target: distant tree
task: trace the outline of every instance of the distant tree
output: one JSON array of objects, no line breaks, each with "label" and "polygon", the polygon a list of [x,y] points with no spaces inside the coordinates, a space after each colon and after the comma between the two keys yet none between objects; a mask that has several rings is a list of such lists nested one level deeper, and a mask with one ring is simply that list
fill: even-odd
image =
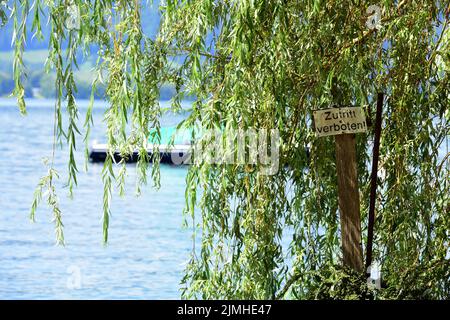
[{"label": "distant tree", "polygon": [[[146,183],[148,163],[145,146],[151,128],[155,128],[157,142],[162,109],[159,103],[161,86],[170,81],[177,89],[171,111],[180,111],[180,100],[187,95],[196,96],[190,115],[182,125],[188,128],[198,124],[205,128],[278,128],[281,136],[281,155],[279,173],[271,176],[261,174],[259,166],[198,164],[190,166],[187,177],[186,212],[192,219],[191,226],[202,235],[200,252],[193,252],[183,280],[183,297],[219,298],[301,298],[310,297],[361,298],[371,296],[393,298],[449,298],[449,262],[450,192],[448,156],[438,152],[449,135],[449,58],[450,48],[448,19],[449,1],[368,1],[212,0],[160,1],[161,22],[158,34],[152,39],[142,33],[142,21],[146,18],[140,1],[34,1],[31,12],[31,1],[15,1],[15,92],[21,112],[25,112],[22,55],[26,36],[25,23],[28,15],[33,16],[37,38],[44,18],[40,13],[45,6],[50,16],[49,65],[56,73],[56,138],[68,144],[70,155],[68,170],[70,191],[76,183],[75,140],[79,112],[75,100],[76,53],[96,44],[99,55],[95,85],[104,81],[109,105],[105,115],[109,148],[120,150],[124,156],[134,149],[139,149],[140,159],[137,165],[140,183]],[[314,137],[311,125],[312,110],[329,106],[337,102],[356,105],[373,105],[376,93],[382,91],[389,97],[385,108],[381,145],[381,166],[385,174],[378,181],[378,196],[373,257],[381,262],[385,289],[370,293],[360,276],[340,268],[340,243],[334,145],[330,139]],[[373,134],[369,132],[357,138],[362,220],[365,231],[369,188],[368,164]],[[103,170],[104,194],[103,229],[107,242],[110,213],[111,188],[117,181],[121,191],[126,168],[122,162],[117,175],[110,155]],[[53,209],[58,240],[63,241],[62,224],[53,181],[57,174],[49,162],[49,174],[41,180],[32,209],[32,217],[44,190],[48,190],[47,199]],[[87,111],[85,128],[88,139],[92,118],[92,106]],[[158,158],[151,171],[155,184],[159,185]],[[366,13],[372,4],[378,5],[380,17]],[[68,127],[62,128],[61,112],[68,114]],[[195,221],[194,208],[200,208],[202,221]],[[282,240],[289,235],[289,248],[283,252]],[[108,78],[101,78],[102,70],[107,70]],[[62,53],[65,42],[68,50]]]}]

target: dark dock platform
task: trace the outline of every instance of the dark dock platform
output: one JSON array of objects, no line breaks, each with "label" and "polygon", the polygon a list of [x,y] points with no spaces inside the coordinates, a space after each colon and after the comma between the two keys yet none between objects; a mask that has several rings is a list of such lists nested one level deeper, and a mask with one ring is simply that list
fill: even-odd
[{"label": "dark dock platform", "polygon": [[[177,165],[183,165],[188,164],[190,145],[174,145],[172,146],[160,144],[159,149],[160,163],[170,164]],[[89,160],[94,163],[104,162],[107,157],[108,149],[106,144],[101,144],[93,142],[90,148],[89,155]],[[138,162],[138,152],[136,149],[126,160],[127,164],[128,163]],[[146,149],[149,156],[151,162],[153,158],[153,145],[149,144]],[[120,152],[114,152],[114,160],[117,162],[121,161],[122,159]]]}]

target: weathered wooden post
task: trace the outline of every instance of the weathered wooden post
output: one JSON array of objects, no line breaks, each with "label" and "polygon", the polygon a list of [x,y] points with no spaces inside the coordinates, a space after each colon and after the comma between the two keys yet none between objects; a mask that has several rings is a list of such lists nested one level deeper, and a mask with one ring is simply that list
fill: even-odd
[{"label": "weathered wooden post", "polygon": [[367,125],[363,109],[355,107],[339,107],[314,111],[314,118],[316,134],[318,137],[335,135],[336,157],[336,163],[338,186],[338,198],[341,226],[341,235],[343,258],[344,265],[348,266],[359,272],[363,272],[363,259],[362,248],[360,207],[357,168],[356,147],[356,140],[355,133],[367,131]]},{"label": "weathered wooden post", "polygon": [[360,273],[363,269],[363,259],[361,237],[361,228],[360,205],[357,170],[356,147],[356,139],[355,134],[343,134],[335,136],[336,154],[336,163],[338,186],[338,199],[340,215],[342,248],[344,265],[348,266]]}]

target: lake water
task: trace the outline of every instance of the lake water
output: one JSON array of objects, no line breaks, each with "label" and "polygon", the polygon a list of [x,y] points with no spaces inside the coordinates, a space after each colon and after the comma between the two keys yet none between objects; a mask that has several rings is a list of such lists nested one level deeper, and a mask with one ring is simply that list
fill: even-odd
[{"label": "lake water", "polygon": [[[69,199],[63,185],[67,177],[66,173],[67,155],[66,150],[58,151],[55,164],[61,175],[58,191],[65,227],[66,247],[56,246],[51,214],[45,203],[42,203],[37,213],[37,223],[31,223],[28,218],[34,190],[40,177],[47,173],[40,159],[51,155],[53,118],[53,101],[29,101],[28,117],[21,117],[13,100],[0,99],[0,235],[0,299],[180,299],[180,281],[192,248],[192,232],[182,228],[186,167],[161,165],[161,189],[157,191],[150,186],[144,188],[141,197],[135,197],[135,169],[133,165],[128,165],[127,194],[122,199],[116,193],[113,197],[108,246],[102,246],[102,199],[103,187],[101,179],[102,164],[89,164],[87,173],[80,171],[73,201]],[[95,126],[92,133],[92,140],[105,141],[105,127],[101,121],[105,104],[98,103],[94,111]],[[182,119],[181,115],[168,115],[162,121],[163,126],[172,126]],[[76,154],[79,169],[83,168],[84,160],[83,147]],[[86,103],[81,101],[80,106],[82,119],[86,109]],[[441,159],[449,150],[443,144],[440,153]],[[289,236],[287,231],[285,249]]]},{"label": "lake water", "polygon": [[[102,245],[102,199],[103,187],[101,179],[102,164],[89,164],[87,173],[80,171],[73,201],[69,199],[67,189],[62,188],[66,178],[67,152],[59,150],[56,157],[56,168],[61,174],[58,191],[63,217],[66,247],[56,246],[51,214],[44,200],[37,213],[37,223],[31,223],[28,216],[34,190],[40,177],[47,172],[40,159],[51,156],[52,136],[53,101],[30,101],[28,116],[22,117],[14,105],[15,101],[2,99],[0,105],[0,194],[0,299],[180,299],[180,281],[192,247],[191,231],[182,228],[186,168],[161,165],[161,189],[157,191],[150,186],[144,187],[141,197],[135,197],[135,169],[133,165],[128,165],[127,193],[123,199],[116,194],[113,199],[109,243],[106,247]],[[101,123],[104,105],[100,104],[94,109],[95,125],[91,138],[104,141],[104,127]],[[182,116],[166,116],[163,125],[172,125],[178,122]],[[77,154],[79,168],[83,169],[84,159],[82,144]],[[80,117],[84,118],[85,103],[81,103]]]}]

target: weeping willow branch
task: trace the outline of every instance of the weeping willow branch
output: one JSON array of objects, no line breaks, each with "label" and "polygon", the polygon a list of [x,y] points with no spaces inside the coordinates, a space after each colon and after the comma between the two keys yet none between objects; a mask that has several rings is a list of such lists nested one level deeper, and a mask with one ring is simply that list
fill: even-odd
[{"label": "weeping willow branch", "polygon": [[[448,175],[439,146],[448,133],[448,91],[450,45],[447,22],[439,35],[436,27],[448,11],[448,1],[395,1],[383,10],[382,28],[376,32],[368,29],[366,11],[371,1],[229,1],[196,0],[164,2],[161,6],[161,21],[158,33],[153,40],[142,31],[143,1],[83,1],[75,0],[80,14],[80,30],[69,30],[64,23],[68,1],[35,2],[50,11],[49,68],[56,72],[55,137],[69,148],[68,173],[69,191],[76,187],[77,166],[75,162],[78,110],[75,102],[77,58],[88,55],[90,45],[99,49],[93,92],[97,83],[105,83],[108,105],[105,115],[108,156],[101,174],[104,185],[102,229],[105,244],[110,234],[111,198],[115,187],[124,194],[126,170],[124,163],[115,163],[113,153],[118,150],[124,159],[137,149],[139,153],[136,193],[151,174],[155,188],[160,186],[159,156],[149,159],[145,147],[149,137],[157,144],[161,139],[161,117],[164,111],[159,105],[160,87],[168,83],[177,88],[170,109],[179,113],[183,96],[195,97],[191,110],[183,125],[186,129],[255,130],[279,130],[281,151],[278,170],[272,175],[262,175],[262,164],[244,163],[210,164],[199,161],[188,168],[185,213],[190,216],[194,239],[201,226],[201,243],[193,242],[193,251],[182,281],[182,296],[186,298],[283,299],[289,291],[289,298],[326,297],[366,298],[368,293],[361,275],[345,275],[336,266],[341,265],[334,143],[331,139],[315,137],[311,123],[311,111],[331,106],[337,98],[344,103],[359,106],[373,103],[380,90],[390,97],[386,106],[380,153],[384,173],[378,182],[379,197],[374,242],[374,259],[380,261],[387,286],[374,297],[398,297],[408,290],[408,295],[435,298],[449,297],[446,286],[448,272],[429,261],[448,261],[449,207],[449,183],[436,184]],[[28,1],[16,1],[13,6],[15,59],[14,64],[15,93],[21,113],[26,113],[22,78],[26,75],[22,57],[27,34],[26,23],[30,8]],[[363,230],[366,224],[372,131],[357,136],[358,164]],[[45,189],[49,192],[57,236],[62,238],[62,224],[51,177],[40,181],[32,207],[32,219]],[[417,282],[410,283],[409,278],[395,276],[416,267],[431,272],[417,275]],[[93,95],[85,117],[85,151],[92,122]],[[330,281],[338,282],[342,292],[324,293]],[[40,17],[33,14],[35,32],[40,33]],[[433,63],[438,54],[443,60],[442,64]],[[230,148],[237,151],[239,146],[233,141]],[[151,173],[147,170],[151,159],[153,163]],[[67,125],[63,127],[63,117],[68,117]]]}]

